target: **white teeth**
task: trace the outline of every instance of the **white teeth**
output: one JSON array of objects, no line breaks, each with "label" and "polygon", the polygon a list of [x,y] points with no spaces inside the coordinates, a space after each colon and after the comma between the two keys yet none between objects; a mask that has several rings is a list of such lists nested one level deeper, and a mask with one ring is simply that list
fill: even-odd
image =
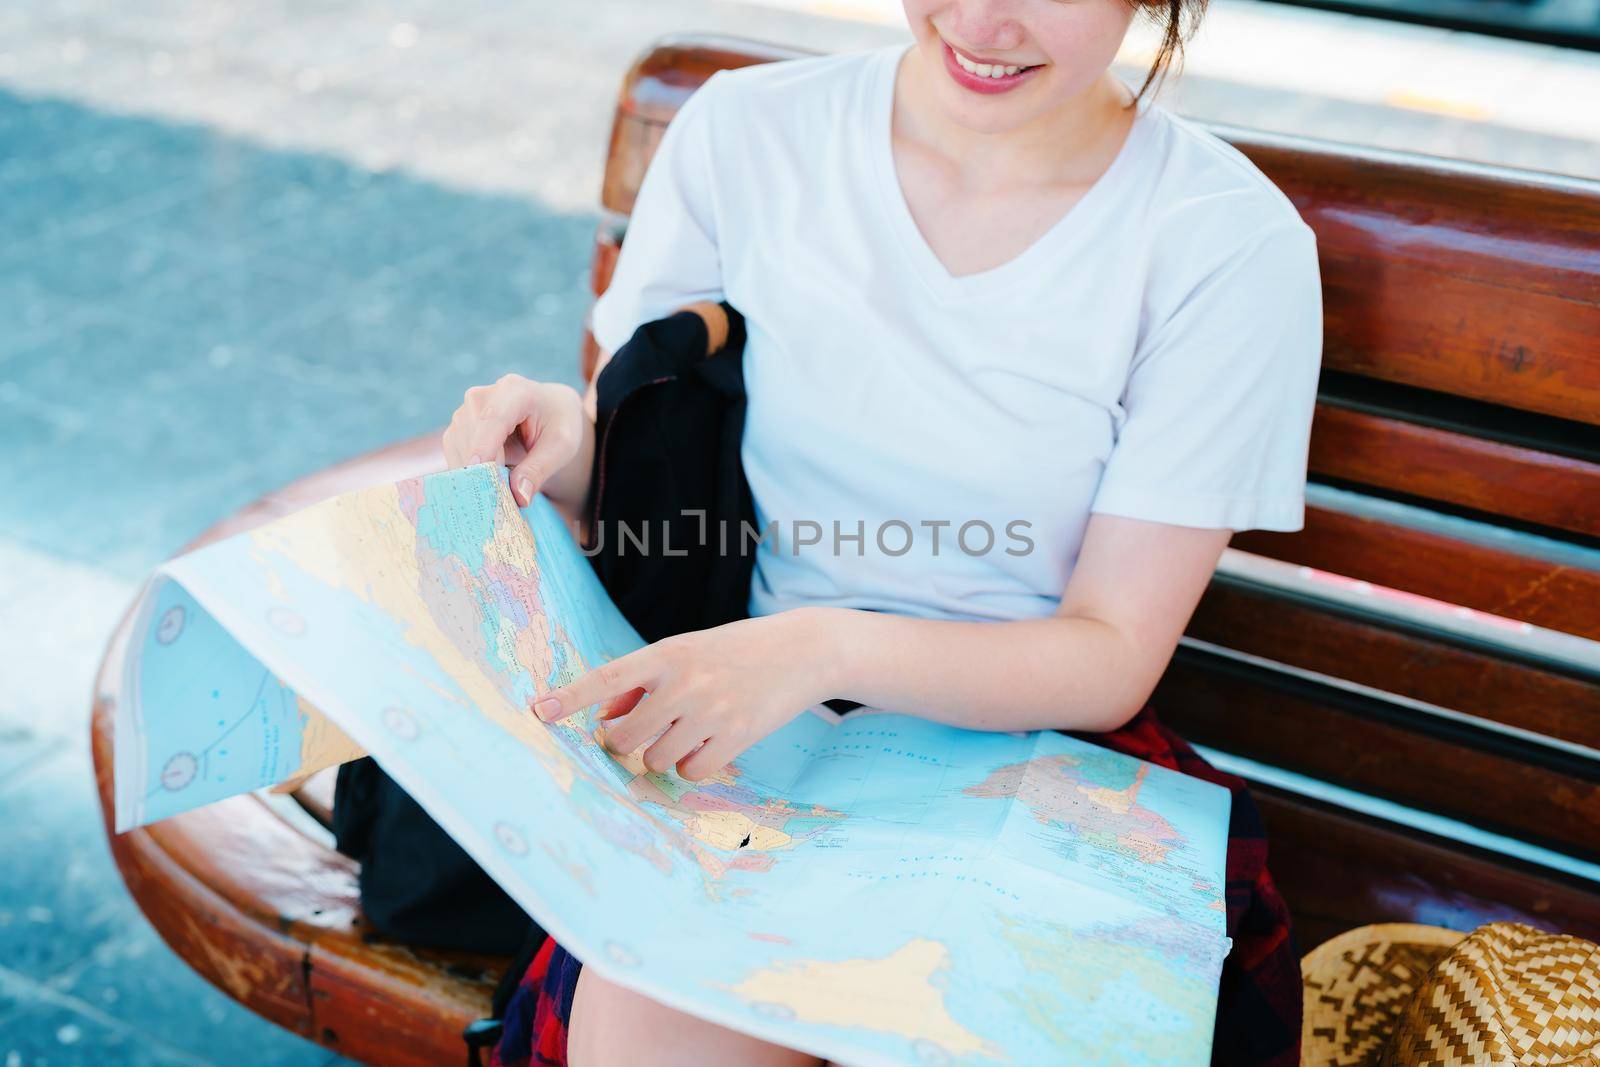
[{"label": "white teeth", "polygon": [[997,78],[1019,74],[1025,67],[1018,65],[979,64],[972,62],[960,53],[951,49],[959,65],[965,70],[979,77],[990,78]]}]

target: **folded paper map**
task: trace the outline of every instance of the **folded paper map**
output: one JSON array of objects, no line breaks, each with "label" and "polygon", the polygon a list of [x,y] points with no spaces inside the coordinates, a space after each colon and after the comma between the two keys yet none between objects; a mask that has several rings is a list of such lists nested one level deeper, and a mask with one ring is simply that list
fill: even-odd
[{"label": "folded paper map", "polygon": [[592,710],[549,726],[529,711],[535,697],[643,644],[604,591],[561,518],[542,497],[519,511],[499,467],[482,465],[345,494],[164,564],[147,584],[137,611],[115,727],[117,828],[125,829],[369,753],[545,928],[596,972],[677,1009],[845,1064],[1208,1064],[1225,938],[1223,879],[1229,797],[1224,789],[1054,732],[985,734],[870,708],[839,718],[821,708],[802,714],[702,782],[646,771],[637,755],[618,760],[600,744]]}]

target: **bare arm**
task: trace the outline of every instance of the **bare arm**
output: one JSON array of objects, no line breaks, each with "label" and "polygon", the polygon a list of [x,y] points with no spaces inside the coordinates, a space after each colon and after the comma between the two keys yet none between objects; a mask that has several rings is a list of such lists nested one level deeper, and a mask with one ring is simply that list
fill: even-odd
[{"label": "bare arm", "polygon": [[656,772],[675,765],[686,779],[703,779],[809,706],[842,695],[864,703],[980,730],[1068,729],[1106,732],[1121,726],[1138,710],[1161,675],[1231,533],[1097,514],[1091,517],[1076,567],[1054,617],[1005,623],[926,620],[847,609],[805,608],[670,637],[606,664],[537,701],[534,711],[546,721],[557,721],[585,707],[602,703],[607,746],[626,754],[654,739],[642,758]]},{"label": "bare arm", "polygon": [[1120,727],[1140,709],[1164,671],[1230,537],[1232,531],[1182,527],[1097,513],[1091,517],[1082,550],[1058,611],[1049,618],[1001,623],[926,620],[878,613],[830,609],[814,624],[822,633],[836,694],[871,705],[909,711],[937,721],[983,730],[1025,730],[1051,728],[1106,731]]}]

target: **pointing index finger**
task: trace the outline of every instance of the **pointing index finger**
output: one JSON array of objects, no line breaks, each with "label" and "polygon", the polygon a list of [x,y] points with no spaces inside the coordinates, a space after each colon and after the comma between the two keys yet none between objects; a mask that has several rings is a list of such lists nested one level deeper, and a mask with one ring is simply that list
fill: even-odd
[{"label": "pointing index finger", "polygon": [[648,649],[641,649],[593,669],[566,685],[552,690],[533,704],[534,713],[545,722],[558,722],[579,710],[625,694],[637,688],[650,689],[649,680],[642,668],[641,655]]}]

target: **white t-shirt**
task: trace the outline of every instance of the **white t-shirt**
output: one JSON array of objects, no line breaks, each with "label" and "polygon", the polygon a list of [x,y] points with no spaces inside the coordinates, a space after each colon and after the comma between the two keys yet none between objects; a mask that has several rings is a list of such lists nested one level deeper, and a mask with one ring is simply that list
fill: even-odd
[{"label": "white t-shirt", "polygon": [[601,348],[614,353],[639,325],[699,299],[726,299],[747,317],[745,368],[748,408],[741,455],[761,528],[777,531],[758,553],[749,611],[755,616],[804,605],[835,605],[945,618],[1013,619],[1049,615],[1058,607],[1092,511],[1195,527],[1294,531],[1302,527],[1309,435],[1321,356],[1322,306],[1315,236],[1288,199],[1241,152],[1147,99],[1114,163],[1069,212],[1015,259],[973,275],[951,276],[919,233],[895,175],[890,136],[894,76],[904,43],[873,50],[771,63],[716,73],[675,115],[644,178],[612,282],[592,310],[591,328]]}]

